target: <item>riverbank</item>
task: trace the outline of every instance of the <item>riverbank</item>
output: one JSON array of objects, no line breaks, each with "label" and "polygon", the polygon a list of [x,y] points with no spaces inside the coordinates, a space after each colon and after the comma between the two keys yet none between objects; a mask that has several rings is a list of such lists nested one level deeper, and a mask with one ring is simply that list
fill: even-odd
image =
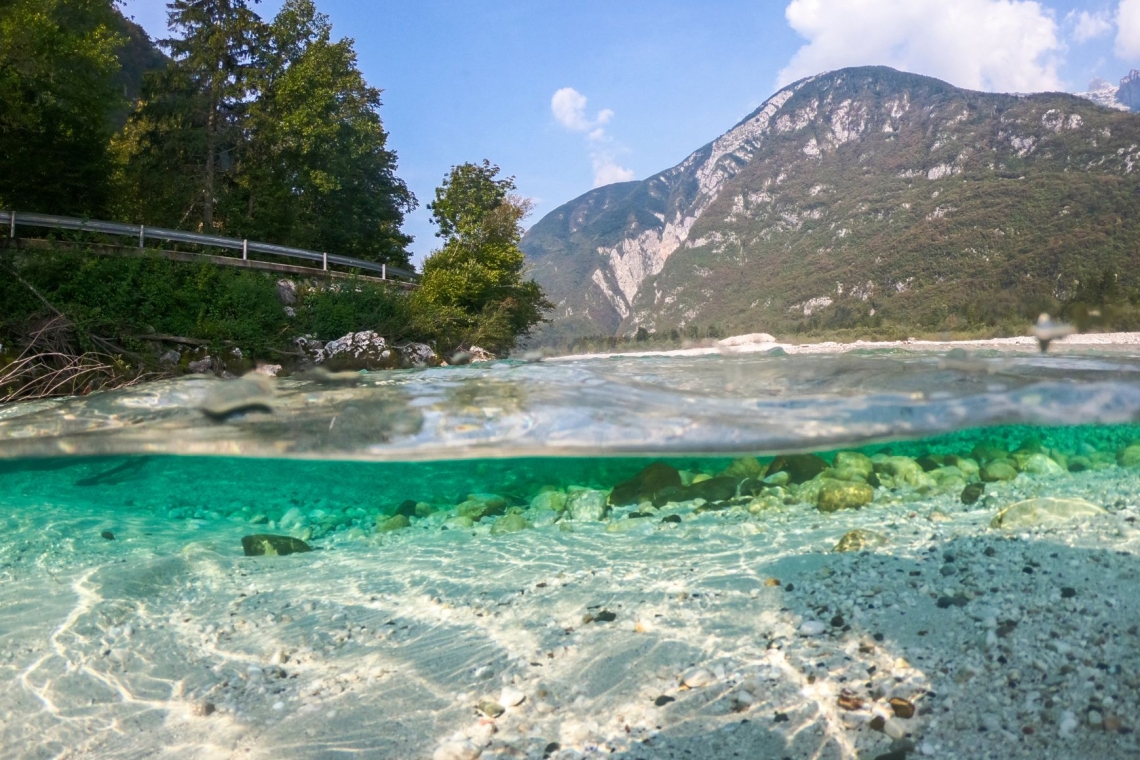
[{"label": "riverbank", "polygon": [[[879,341],[858,340],[850,342],[825,341],[804,343],[779,341],[771,336],[751,340],[740,340],[751,336],[737,336],[719,341],[714,344],[679,349],[605,352],[549,357],[548,361],[644,356],[692,356],[721,354],[725,355],[782,352],[788,354],[839,354],[852,351],[900,349],[922,351],[948,351],[954,349],[1040,352],[1039,340],[1031,336],[960,340],[924,340],[918,339]],[[1050,351],[1083,350],[1134,350],[1140,347],[1140,332],[1074,334],[1051,342]]]}]

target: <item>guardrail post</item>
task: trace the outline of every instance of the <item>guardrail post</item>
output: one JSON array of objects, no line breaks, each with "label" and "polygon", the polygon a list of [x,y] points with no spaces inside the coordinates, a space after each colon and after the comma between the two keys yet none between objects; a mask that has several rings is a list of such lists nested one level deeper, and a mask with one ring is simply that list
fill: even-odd
[{"label": "guardrail post", "polygon": [[15,239],[16,235],[16,213],[14,210],[10,210],[9,214],[10,218],[10,224],[9,235],[10,239]]},{"label": "guardrail post", "polygon": [[243,261],[248,260],[248,240],[243,239],[242,244],[242,257]]},{"label": "guardrail post", "polygon": [[386,274],[386,263],[382,263],[382,279],[387,279]]},{"label": "guardrail post", "polygon": [[328,267],[328,256],[327,252],[322,253],[323,266],[323,270],[327,271]]},{"label": "guardrail post", "polygon": [[140,224],[139,229],[138,245],[139,249],[143,249],[145,245],[145,226]]}]

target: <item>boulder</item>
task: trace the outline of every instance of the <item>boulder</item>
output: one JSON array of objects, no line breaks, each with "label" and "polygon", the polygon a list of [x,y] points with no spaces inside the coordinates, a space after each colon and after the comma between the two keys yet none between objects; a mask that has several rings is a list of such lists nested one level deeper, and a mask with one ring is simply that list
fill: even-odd
[{"label": "boulder", "polygon": [[833,512],[843,509],[861,508],[872,502],[874,495],[874,489],[863,483],[829,480],[824,482],[818,493],[816,503],[819,510],[823,512]]},{"label": "boulder", "polygon": [[500,535],[517,532],[531,528],[534,526],[520,514],[512,513],[504,516],[495,521],[490,530],[492,535]]},{"label": "boulder", "polygon": [[400,347],[399,351],[402,362],[405,367],[435,367],[441,365],[441,360],[432,347],[426,344],[413,342]]},{"label": "boulder", "polygon": [[599,521],[604,518],[608,510],[607,501],[608,494],[604,491],[589,489],[579,489],[571,492],[568,497],[566,510],[574,521]]},{"label": "boulder", "polygon": [[276,282],[278,299],[284,307],[293,307],[296,303],[296,285],[292,280],[286,279],[282,279]]},{"label": "boulder", "polygon": [[1140,444],[1133,443],[1119,451],[1116,458],[1119,466],[1124,467],[1134,467],[1140,464]]},{"label": "boulder", "polygon": [[1063,474],[1067,471],[1059,464],[1051,458],[1042,453],[1032,453],[1026,459],[1022,467],[1023,471],[1031,474],[1051,476]]},{"label": "boulder", "polygon": [[653,500],[654,506],[661,507],[669,503],[675,503],[694,500],[700,498],[707,502],[721,502],[734,498],[738,493],[739,479],[731,477],[707,477],[702,479],[695,478],[690,486],[671,486],[658,491]]},{"label": "boulder", "polygon": [[657,493],[663,489],[671,487],[680,488],[682,483],[680,475],[674,467],[663,462],[654,462],[643,469],[633,477],[616,485],[609,496],[609,503],[616,506],[635,504],[645,501],[652,501]]},{"label": "boulder", "polygon": [[867,456],[859,452],[845,451],[841,451],[836,454],[834,458],[833,465],[834,469],[860,473],[864,482],[869,477],[874,470],[873,461]]},{"label": "boulder", "polygon": [[485,517],[503,515],[506,509],[507,503],[505,499],[500,496],[492,494],[469,494],[467,500],[458,505],[456,509],[458,515],[468,517],[474,521],[479,521]]},{"label": "boulder", "polygon": [[347,334],[336,340],[326,343],[318,353],[315,361],[331,371],[348,371],[390,369],[399,367],[401,360],[400,352],[389,346],[384,337],[370,330]]},{"label": "boulder", "polygon": [[996,482],[1013,480],[1018,474],[1014,466],[1007,460],[998,459],[989,462],[981,468],[979,475],[980,479],[984,482]]},{"label": "boulder", "polygon": [[729,466],[717,474],[717,476],[733,477],[738,480],[746,478],[754,478],[758,479],[764,477],[766,471],[764,466],[754,457],[743,457],[734,460]]},{"label": "boulder", "polygon": [[991,527],[1007,529],[1027,528],[1061,523],[1087,517],[1094,517],[1107,514],[1105,510],[1081,498],[1062,498],[1040,497],[1018,502],[998,512],[991,522]]},{"label": "boulder", "polygon": [[410,520],[405,514],[397,514],[390,517],[382,516],[377,518],[376,529],[376,533],[384,533],[398,531],[410,527]]},{"label": "boulder", "polygon": [[777,457],[771,462],[767,470],[769,474],[779,472],[788,472],[790,480],[793,484],[803,484],[821,473],[829,467],[828,463],[819,456],[812,454],[796,454]]},{"label": "boulder", "polygon": [[559,513],[565,510],[568,498],[568,496],[565,492],[552,490],[539,492],[531,501],[532,508],[536,511],[551,511]]}]

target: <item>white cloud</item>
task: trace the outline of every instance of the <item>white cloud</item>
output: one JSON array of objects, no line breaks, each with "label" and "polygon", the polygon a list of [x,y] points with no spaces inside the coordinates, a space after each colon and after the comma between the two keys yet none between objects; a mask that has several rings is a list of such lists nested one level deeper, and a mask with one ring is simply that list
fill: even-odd
[{"label": "white cloud", "polygon": [[1116,16],[1117,32],[1115,43],[1115,50],[1117,57],[1127,61],[1135,62],[1140,56],[1140,0],[1121,0],[1118,7]]},{"label": "white cloud", "polygon": [[619,182],[632,181],[636,177],[633,171],[618,164],[610,156],[596,155],[593,157],[594,187],[598,187]]},{"label": "white cloud", "polygon": [[1072,28],[1072,38],[1079,43],[1084,43],[1105,36],[1111,32],[1113,28],[1112,20],[1108,11],[1101,11],[1093,13],[1086,11],[1074,11],[1069,12],[1065,17],[1065,23]]},{"label": "white cloud", "polygon": [[599,126],[607,124],[612,118],[615,113],[609,109],[604,109],[597,114],[593,120],[587,119],[586,112],[587,98],[572,87],[565,87],[556,91],[551,100],[551,109],[556,120],[568,130],[584,132],[592,130],[598,131]]},{"label": "white cloud", "polygon": [[[880,64],[944,79],[958,86],[982,90],[1024,92],[1062,89],[1055,59],[1063,49],[1052,13],[1030,0],[822,0],[791,0],[784,11],[790,26],[807,40],[779,76],[780,85],[820,72],[848,66]],[[1122,0],[1139,6],[1140,0]]]},{"label": "white cloud", "polygon": [[556,121],[569,131],[587,133],[594,175],[594,187],[634,179],[633,171],[620,165],[615,155],[618,151],[603,127],[612,120],[614,113],[611,109],[604,109],[598,112],[592,120],[586,116],[587,98],[572,87],[565,87],[556,91],[551,99],[551,110]]}]

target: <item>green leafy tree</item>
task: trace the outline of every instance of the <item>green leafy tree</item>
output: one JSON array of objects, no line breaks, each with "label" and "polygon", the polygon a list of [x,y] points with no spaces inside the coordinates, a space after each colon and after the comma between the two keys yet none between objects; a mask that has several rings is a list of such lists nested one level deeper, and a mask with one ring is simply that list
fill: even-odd
[{"label": "green leafy tree", "polygon": [[379,116],[381,91],[368,85],[358,67],[353,39],[332,40],[328,17],[317,12],[313,0],[287,0],[268,30],[269,41],[262,59],[259,99],[250,106],[255,156],[248,180],[250,227],[266,237],[305,247],[407,266],[409,237],[400,231],[405,213],[413,209],[416,201],[404,183],[395,176],[396,154],[387,148],[387,136]]},{"label": "green leafy tree", "polygon": [[247,139],[245,116],[251,97],[252,67],[265,33],[264,25],[245,0],[172,0],[168,5],[168,24],[175,36],[162,42],[173,58],[168,68],[145,81],[142,99],[116,146],[125,166],[121,178],[127,196],[125,208],[142,222],[198,227],[208,231],[220,230],[245,200],[237,180]]},{"label": "green leafy tree", "polygon": [[553,307],[535,281],[524,278],[524,256],[518,246],[523,233],[521,223],[531,209],[530,201],[515,195],[514,177],[496,179],[500,169],[485,160],[480,164],[466,163],[452,168],[429,207],[445,244],[426,259],[420,285],[413,297],[421,315],[429,320],[439,336],[459,346],[478,345],[500,353],[512,350],[518,339],[544,320],[543,313]]},{"label": "green leafy tree", "polygon": [[99,215],[105,211],[110,198],[110,160],[108,151],[112,116],[121,106],[122,98],[114,83],[120,69],[116,53],[125,40],[117,33],[119,19],[110,0],[5,0],[0,3],[0,207],[77,215]]}]

